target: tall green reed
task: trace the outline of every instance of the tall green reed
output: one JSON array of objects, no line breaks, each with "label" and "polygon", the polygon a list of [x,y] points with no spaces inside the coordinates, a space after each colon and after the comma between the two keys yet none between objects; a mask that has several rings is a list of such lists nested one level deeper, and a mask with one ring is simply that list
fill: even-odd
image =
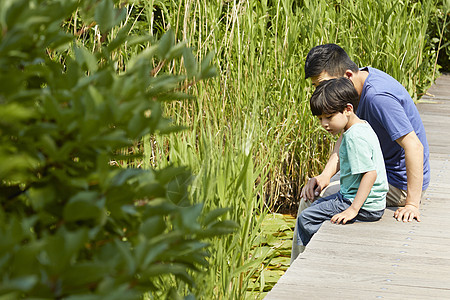
[{"label": "tall green reed", "polygon": [[363,65],[371,65],[383,70],[395,78],[407,88],[413,99],[417,100],[433,80],[431,71],[434,62],[432,58],[435,54],[431,52],[429,37],[427,37],[428,26],[432,17],[432,9],[436,1],[407,1],[363,1],[350,5],[342,6],[340,10],[345,10],[351,18],[343,22],[349,30],[345,33],[358,39],[349,39],[348,49],[352,49],[353,57]]}]

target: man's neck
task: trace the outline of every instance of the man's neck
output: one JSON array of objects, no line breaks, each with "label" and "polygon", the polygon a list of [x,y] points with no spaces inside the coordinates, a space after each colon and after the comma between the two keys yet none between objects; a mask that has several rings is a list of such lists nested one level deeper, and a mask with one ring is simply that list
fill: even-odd
[{"label": "man's neck", "polygon": [[357,91],[360,97],[364,86],[365,81],[367,78],[369,74],[369,72],[365,70],[361,70],[354,74],[353,78],[352,82],[353,81],[354,86]]}]

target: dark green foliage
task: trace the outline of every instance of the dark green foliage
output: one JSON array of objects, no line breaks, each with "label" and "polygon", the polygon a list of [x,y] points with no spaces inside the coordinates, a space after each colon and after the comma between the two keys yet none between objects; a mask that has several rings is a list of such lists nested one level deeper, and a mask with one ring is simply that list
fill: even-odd
[{"label": "dark green foliage", "polygon": [[[145,135],[168,133],[181,130],[162,115],[161,101],[189,97],[180,92],[188,77],[196,80],[214,75],[209,55],[198,70],[193,54],[182,44],[175,44],[171,31],[158,42],[145,47],[151,38],[128,36],[129,25],[125,25],[108,44],[106,36],[124,20],[124,9],[115,8],[112,0],[92,1],[60,0],[17,0],[0,2],[0,248],[0,295],[9,299],[28,298],[54,299],[139,299],[147,291],[170,291],[163,276],[170,275],[193,286],[191,273],[206,266],[205,238],[233,232],[235,224],[218,219],[225,211],[219,210],[202,217],[203,204],[192,204],[187,192],[192,176],[187,169],[171,167],[160,170],[122,169],[112,163],[125,158],[119,150],[130,147]],[[95,51],[75,42],[75,38],[61,28],[62,21],[69,19],[77,9],[87,22],[96,21],[103,37],[101,47]],[[127,43],[143,44],[143,49],[119,69],[112,53]],[[163,64],[185,56],[186,77],[154,72],[154,66]]]}]

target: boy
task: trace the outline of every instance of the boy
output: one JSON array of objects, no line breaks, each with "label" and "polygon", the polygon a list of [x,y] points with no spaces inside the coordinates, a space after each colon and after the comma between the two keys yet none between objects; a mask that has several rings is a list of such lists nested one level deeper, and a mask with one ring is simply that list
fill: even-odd
[{"label": "boy", "polygon": [[342,140],[339,151],[340,189],[338,193],[317,200],[301,213],[297,220],[298,232],[298,243],[306,246],[315,232],[317,232],[323,222],[331,219],[332,224],[347,223],[355,220],[368,221],[377,221],[382,217],[386,204],[386,195],[388,191],[388,186],[383,157],[377,136],[368,123],[358,118],[355,113],[359,100],[358,93],[349,79],[343,77],[321,82],[310,99],[311,112],[318,117],[323,128],[335,135],[342,132]]}]

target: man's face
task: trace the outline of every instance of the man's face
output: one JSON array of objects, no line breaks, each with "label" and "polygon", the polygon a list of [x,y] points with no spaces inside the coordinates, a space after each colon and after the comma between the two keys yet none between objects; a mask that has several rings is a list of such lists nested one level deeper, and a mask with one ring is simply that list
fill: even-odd
[{"label": "man's face", "polygon": [[330,76],[326,71],[322,71],[318,76],[311,77],[311,79],[313,86],[317,87],[320,83],[321,82],[325,80],[329,80],[338,77],[332,76]]}]

